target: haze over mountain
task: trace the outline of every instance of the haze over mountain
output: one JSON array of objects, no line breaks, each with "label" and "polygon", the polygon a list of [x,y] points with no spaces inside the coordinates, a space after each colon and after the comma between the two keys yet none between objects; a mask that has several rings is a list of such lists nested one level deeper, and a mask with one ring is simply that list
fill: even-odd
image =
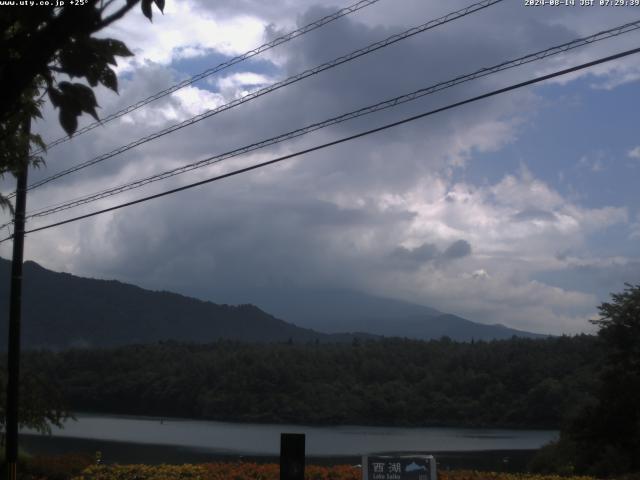
[{"label": "haze over mountain", "polygon": [[[168,292],[155,292],[120,282],[84,278],[48,270],[33,262],[24,262],[22,345],[26,347],[66,348],[71,347],[101,347],[171,340],[206,343],[221,338],[253,342],[281,342],[291,339],[297,342],[316,341],[352,341],[350,336],[332,336],[301,328],[273,317],[252,305],[218,305]],[[7,334],[8,288],[10,273],[10,262],[0,258],[0,346],[6,345]]]},{"label": "haze over mountain", "polygon": [[348,332],[365,332],[376,335],[406,337],[426,340],[448,336],[457,341],[504,339],[514,336],[534,338],[541,338],[547,336],[510,328],[499,324],[487,325],[471,321],[455,315],[441,312],[433,308],[404,301],[380,297],[349,290],[329,289],[257,289],[239,294],[231,292],[224,295],[231,303],[239,303],[250,302],[278,317],[300,326],[327,333]]},{"label": "haze over mountain", "polygon": [[[277,312],[276,317],[249,303],[236,306],[208,302],[165,291],[153,291],[112,280],[96,280],[48,270],[33,262],[25,262],[24,270],[22,343],[26,347],[98,347],[172,340],[204,343],[222,339],[233,339],[251,342],[313,341],[332,342],[352,341],[354,337],[367,338],[372,334],[427,339],[448,336],[455,340],[508,338],[512,336],[537,336],[498,325],[482,325],[423,306],[346,291],[327,291],[251,292],[257,304],[271,312]],[[0,258],[0,342],[6,346],[10,262]]]}]

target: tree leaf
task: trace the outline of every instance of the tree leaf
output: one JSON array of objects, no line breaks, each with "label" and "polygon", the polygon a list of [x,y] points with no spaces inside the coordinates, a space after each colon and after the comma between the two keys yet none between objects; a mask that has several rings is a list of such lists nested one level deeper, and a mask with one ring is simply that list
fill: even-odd
[{"label": "tree leaf", "polygon": [[164,13],[165,0],[154,0],[154,2],[162,13]]},{"label": "tree leaf", "polygon": [[61,103],[61,97],[62,93],[55,87],[51,86],[47,90],[50,100],[54,107],[59,107]]},{"label": "tree leaf", "polygon": [[60,123],[63,128],[70,138],[76,130],[78,125],[77,117],[76,113],[66,108],[61,108],[59,117]]},{"label": "tree leaf", "polygon": [[100,75],[100,82],[106,87],[118,93],[118,84],[117,77],[114,71],[107,67],[105,67],[102,71]]},{"label": "tree leaf", "polygon": [[42,76],[48,87],[51,87],[53,83],[53,76],[50,69],[48,67],[43,73],[42,71]]},{"label": "tree leaf", "polygon": [[[60,99],[61,119],[61,124],[63,111],[68,115],[73,114],[76,118],[83,112],[88,113],[97,120],[99,120],[96,110],[97,104],[93,90],[85,85],[77,83],[72,84],[68,82],[60,82],[59,86],[61,93]],[[63,124],[63,128],[67,131],[67,127]],[[67,118],[67,125],[71,124]]]},{"label": "tree leaf", "polygon": [[31,133],[30,136],[30,141],[39,148],[46,152],[47,150],[47,146],[40,135]]},{"label": "tree leaf", "polygon": [[97,102],[94,93],[92,89],[82,84],[77,83],[72,85],[73,89],[71,93],[75,98],[80,108],[80,110],[90,114],[94,119],[99,120],[97,113],[95,109],[97,106]]},{"label": "tree leaf", "polygon": [[142,0],[141,3],[141,8],[144,15],[151,21],[152,21],[152,1],[154,0]]},{"label": "tree leaf", "polygon": [[117,40],[108,38],[110,39],[104,39],[107,43],[110,50],[113,55],[124,57],[131,56],[135,56],[128,48],[124,42]]},{"label": "tree leaf", "polygon": [[44,165],[46,165],[46,163],[43,157],[38,155],[36,156],[31,156],[29,160],[30,160],[30,165],[35,168],[39,168]]},{"label": "tree leaf", "polygon": [[89,84],[93,87],[94,87],[98,84],[100,77],[100,71],[98,66],[96,65],[92,65],[87,71],[85,76]]},{"label": "tree leaf", "polygon": [[96,56],[91,45],[87,39],[76,39],[60,51],[59,58],[60,68],[71,77],[84,77],[89,69],[96,62]]}]

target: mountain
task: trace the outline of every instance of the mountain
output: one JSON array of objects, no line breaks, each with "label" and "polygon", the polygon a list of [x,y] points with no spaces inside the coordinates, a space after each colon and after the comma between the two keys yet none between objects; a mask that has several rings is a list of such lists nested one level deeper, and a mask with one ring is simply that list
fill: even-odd
[{"label": "mountain", "polygon": [[[54,348],[81,347],[103,347],[127,344],[150,343],[166,340],[208,342],[221,338],[253,342],[282,342],[291,339],[297,342],[318,341],[352,341],[352,335],[329,335],[298,327],[274,317],[252,305],[220,305],[168,292],[155,292],[120,282],[91,279],[50,271],[31,261],[24,263],[22,345],[27,348],[42,347]],[[0,258],[0,349],[7,344],[7,328],[10,262]]]},{"label": "mountain", "polygon": [[[22,345],[27,348],[103,347],[170,340],[207,343],[221,338],[252,342],[284,342],[290,339],[296,342],[350,342],[355,338],[375,338],[380,335],[424,339],[436,339],[447,336],[456,341],[504,339],[514,336],[535,338],[541,335],[516,330],[500,325],[487,325],[474,322],[424,306],[345,290],[261,290],[242,292],[244,300],[238,305],[218,304],[164,291],[153,291],[117,281],[96,280],[48,270],[29,260],[24,265]],[[10,262],[0,258],[0,351],[7,343],[7,321]],[[236,303],[237,295],[230,292],[225,301]]]},{"label": "mountain", "polygon": [[228,292],[223,295],[231,302],[248,301],[277,316],[300,326],[327,333],[344,332],[365,332],[376,335],[405,337],[425,340],[436,339],[447,336],[456,341],[507,339],[513,336],[532,338],[544,338],[544,335],[513,329],[500,324],[489,325],[475,322],[425,306],[403,301],[374,296],[354,291],[335,289],[314,290],[308,289],[289,289],[264,289],[238,293]]}]

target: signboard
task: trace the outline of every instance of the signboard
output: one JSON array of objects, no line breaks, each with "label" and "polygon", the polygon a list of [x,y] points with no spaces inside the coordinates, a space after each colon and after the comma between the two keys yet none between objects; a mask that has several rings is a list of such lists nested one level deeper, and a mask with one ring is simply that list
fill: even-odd
[{"label": "signboard", "polygon": [[432,455],[414,455],[410,456],[364,456],[362,463],[363,475],[362,480],[437,480],[436,467],[436,461]]}]

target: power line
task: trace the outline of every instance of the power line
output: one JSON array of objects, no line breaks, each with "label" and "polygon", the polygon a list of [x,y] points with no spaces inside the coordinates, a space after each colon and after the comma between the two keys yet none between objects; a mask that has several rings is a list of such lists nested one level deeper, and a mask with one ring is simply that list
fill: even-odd
[{"label": "power line", "polygon": [[[563,75],[632,55],[640,52],[640,47],[623,52],[535,78],[493,91],[420,114],[333,141],[319,145],[240,169],[163,192],[138,199],[93,212],[25,231],[25,233],[32,233],[56,227],[155,199],[206,184],[241,174],[289,159],[316,151],[382,131],[448,110],[501,94]],[[0,244],[12,238],[11,236],[0,240]]]},{"label": "power line", "polygon": [[[202,113],[184,121],[166,128],[99,156],[53,175],[30,185],[27,190],[32,190],[57,179],[108,159],[125,152],[133,148],[173,132],[194,124],[202,120],[299,81],[388,46],[415,35],[471,14],[495,4],[504,0],[484,0],[441,17],[392,36],[310,69],[234,100],[228,103]],[[7,197],[12,198],[14,192]]]},{"label": "power line", "polygon": [[323,128],[403,104],[466,82],[553,56],[576,48],[640,29],[640,20],[632,22],[536,52],[464,75],[365,107],[264,140],[211,157],[163,172],[91,194],[40,209],[29,213],[26,218],[43,217],[131,190],[165,179],[219,162],[316,131]]},{"label": "power line", "polygon": [[[101,120],[92,123],[76,131],[73,138],[104,124],[128,114],[152,102],[168,95],[205,78],[251,58],[300,36],[319,28],[338,19],[378,2],[379,0],[362,0],[279,37],[254,49],[244,53],[218,65],[193,76],[109,115]],[[60,144],[70,140],[70,136],[63,136],[47,144],[47,150]],[[39,149],[36,154],[44,151]]]}]

